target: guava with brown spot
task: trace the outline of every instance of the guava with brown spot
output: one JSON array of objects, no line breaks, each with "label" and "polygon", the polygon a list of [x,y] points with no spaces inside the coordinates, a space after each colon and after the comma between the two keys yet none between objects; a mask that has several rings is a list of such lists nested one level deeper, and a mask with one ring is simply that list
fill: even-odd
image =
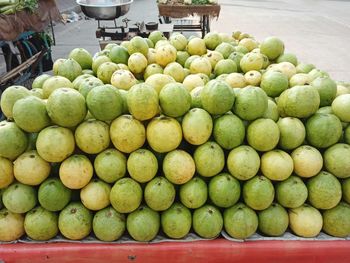
[{"label": "guava with brown spot", "polygon": [[178,239],[184,238],[189,232],[191,228],[192,222],[192,217],[191,213],[189,209],[183,205],[179,203],[174,203],[172,206],[161,214],[161,225],[162,229],[167,236],[171,238]]},{"label": "guava with brown spot", "polygon": [[[138,52],[136,53],[131,54],[128,60],[128,64],[127,64],[130,71],[134,74],[142,74],[148,65],[148,62],[146,56]],[[100,68],[102,66],[101,64]]]},{"label": "guava with brown spot", "polygon": [[337,178],[333,174],[323,171],[322,170],[319,174],[312,178],[307,181],[307,186],[309,195],[308,196],[308,200],[311,205],[318,209],[330,209],[336,206],[340,201],[342,196],[342,192],[341,185]]},{"label": "guava with brown spot", "polygon": [[244,54],[240,61],[240,67],[243,73],[244,72],[245,73],[252,70],[260,71],[263,68],[264,64],[264,59],[262,54],[250,52],[251,53]]},{"label": "guava with brown spot", "polygon": [[304,203],[307,199],[308,195],[308,190],[304,182],[298,176],[292,175],[287,179],[281,182],[277,183],[275,190],[276,194],[276,198],[279,204],[286,208],[295,208],[299,207],[304,204]]},{"label": "guava with brown spot", "polygon": [[119,69],[112,74],[111,79],[111,84],[115,87],[119,89],[128,90],[134,85],[137,84],[137,80],[133,74],[128,70],[124,69]]},{"label": "guava with brown spot", "polygon": [[119,179],[125,176],[126,172],[126,158],[124,154],[115,149],[107,149],[96,156],[94,163],[94,168],[97,176],[104,181],[108,183],[113,183]]},{"label": "guava with brown spot", "polygon": [[217,237],[220,233],[223,227],[223,218],[221,213],[215,206],[209,205],[204,205],[194,211],[192,220],[194,232],[203,238],[211,239]]},{"label": "guava with brown spot", "polygon": [[239,180],[248,180],[256,175],[260,167],[260,158],[258,153],[251,147],[247,145],[241,145],[231,150],[227,158],[227,167],[229,171],[233,176]]},{"label": "guava with brown spot", "polygon": [[18,213],[14,213],[5,208],[1,210],[0,211],[0,241],[7,242],[14,241],[18,239],[25,234],[24,227],[24,217],[23,215]]},{"label": "guava with brown spot", "polygon": [[195,88],[190,92],[191,98],[191,108],[203,108],[201,100],[201,92],[203,91],[204,87],[205,86],[200,86]]},{"label": "guava with brown spot", "polygon": [[74,48],[69,54],[69,58],[73,59],[78,62],[82,69],[91,69],[92,65],[92,57],[91,55],[86,49],[82,48]]},{"label": "guava with brown spot", "polygon": [[198,108],[193,108],[188,112],[184,115],[182,122],[182,127],[184,139],[188,142],[193,145],[200,145],[204,143],[208,140],[211,135],[213,127],[213,122],[211,117],[209,113],[202,109]]},{"label": "guava with brown spot", "polygon": [[116,63],[110,62],[103,62],[98,68],[96,76],[105,84],[110,84],[111,80],[111,77],[116,70],[120,69],[118,65]]},{"label": "guava with brown spot", "polygon": [[[3,157],[0,157],[0,174],[2,175],[0,178],[0,189],[3,189],[7,187],[14,181],[13,164],[11,161]],[[0,198],[1,200],[1,196]]]},{"label": "guava with brown spot", "polygon": [[132,87],[128,92],[127,97],[127,103],[129,111],[133,117],[141,121],[147,120],[152,118],[159,113],[159,98],[157,92],[153,88],[153,87],[145,83],[140,83],[142,84],[137,84]]},{"label": "guava with brown spot", "polygon": [[165,45],[157,46],[156,45],[155,51],[156,49],[155,57],[156,63],[163,67],[164,67],[170,63],[176,61],[177,51],[175,47],[169,44],[163,44]]},{"label": "guava with brown spot", "polygon": [[144,191],[144,199],[146,203],[149,207],[155,211],[163,211],[169,208],[173,203],[175,199],[175,194],[176,194],[174,185],[169,182],[165,177],[159,176],[160,177],[156,177],[149,182],[147,184]]},{"label": "guava with brown spot", "polygon": [[200,97],[203,108],[211,114],[214,115],[218,115],[223,114],[229,111],[233,107],[235,100],[235,95],[232,91],[232,88],[224,81],[215,80],[211,80],[206,84],[201,92]]},{"label": "guava with brown spot", "polygon": [[222,171],[225,165],[225,157],[223,149],[216,142],[210,141],[199,146],[194,152],[193,157],[195,162],[196,168],[196,172],[202,176],[206,177],[210,177],[214,176]]},{"label": "guava with brown spot", "polygon": [[141,122],[130,115],[123,115],[113,120],[110,126],[110,137],[113,144],[115,148],[122,152],[126,153],[130,153],[142,147],[145,142],[146,138],[146,131],[144,126]]},{"label": "guava with brown spot", "polygon": [[343,237],[343,238],[347,237],[350,233],[350,205],[344,202],[340,202],[338,205],[333,208],[330,209],[323,212],[323,231],[328,234],[337,237]]},{"label": "guava with brown spot", "polygon": [[33,240],[43,241],[48,240],[55,237],[58,233],[58,215],[55,213],[47,210],[42,207],[38,206],[27,213],[25,217],[24,224],[24,228],[27,236]]},{"label": "guava with brown spot", "polygon": [[342,126],[341,122],[338,117],[332,114],[327,114],[317,113],[308,119],[305,125],[306,131],[306,139],[309,144],[315,147],[320,148],[327,148],[338,142],[341,137],[342,133]]},{"label": "guava with brown spot", "polygon": [[137,37],[133,37],[130,41],[127,50],[128,48],[128,52],[130,56],[131,55],[138,52],[141,53],[146,56],[149,48],[147,43],[146,40],[139,36],[135,36]]},{"label": "guava with brown spot", "polygon": [[100,86],[104,84],[101,80],[95,77],[89,77],[91,78],[84,79],[80,82],[78,87],[77,88],[78,92],[83,95],[86,100],[88,93],[96,87]]},{"label": "guava with brown spot", "polygon": [[195,168],[195,163],[191,155],[186,152],[182,150],[173,150],[166,155],[163,161],[163,171],[165,176],[171,183],[176,184],[183,184],[189,181],[194,175],[196,167]]},{"label": "guava with brown spot", "polygon": [[59,170],[59,176],[63,184],[67,187],[71,189],[80,189],[87,185],[91,179],[93,175],[93,167],[89,159],[84,155],[79,154],[75,154],[64,160],[61,164]]},{"label": "guava with brown spot", "polygon": [[38,200],[41,206],[46,209],[54,212],[62,210],[66,205],[70,202],[72,194],[72,190],[68,188],[61,182],[59,178],[49,178],[43,182],[40,186],[38,192]]},{"label": "guava with brown spot", "polygon": [[23,86],[15,85],[7,88],[2,92],[0,103],[1,109],[4,115],[8,118],[12,118],[13,116],[13,107],[16,101],[23,98],[30,96],[30,93],[28,89]]},{"label": "guava with brown spot", "polygon": [[269,151],[265,153],[261,156],[261,168],[260,168],[264,176],[265,176],[271,180],[276,181],[281,181],[285,180],[292,174],[294,167],[293,160],[289,154],[288,153],[281,150],[275,150],[277,149],[270,151]]},{"label": "guava with brown spot", "polygon": [[144,80],[146,81],[148,77],[149,77],[155,74],[163,74],[163,68],[159,65],[155,63],[151,63],[153,64],[148,64],[148,65],[145,70],[143,74]]},{"label": "guava with brown spot", "polygon": [[284,53],[284,43],[279,38],[272,36],[270,37],[268,37],[263,40],[260,45],[260,50],[262,54],[266,55],[269,59],[269,60],[273,60],[277,58]]},{"label": "guava with brown spot", "polygon": [[235,115],[229,112],[215,119],[214,123],[213,134],[215,140],[223,149],[230,150],[242,144],[244,140],[245,136],[245,127],[241,119]]},{"label": "guava with brown spot", "polygon": [[284,118],[280,118],[277,122],[278,127],[280,131],[280,134],[279,145],[282,149],[287,150],[291,150],[296,148],[300,146],[304,141],[306,136],[306,132],[305,127],[303,123],[300,119],[291,117],[286,117]]},{"label": "guava with brown spot", "polygon": [[337,90],[337,84],[333,80],[328,77],[319,77],[315,79],[310,83],[310,84],[317,89],[318,92],[320,96],[320,107],[327,106],[331,105],[336,96]]},{"label": "guava with brown spot", "polygon": [[330,147],[325,151],[323,155],[324,157],[324,165],[327,170],[328,171],[336,176],[336,177],[341,178],[346,178],[350,177],[350,146],[347,144],[343,143],[339,143]]},{"label": "guava with brown spot", "polygon": [[93,231],[96,236],[99,240],[109,242],[117,240],[122,236],[125,231],[126,227],[126,219],[124,214],[119,213],[112,207],[107,207],[95,213],[93,220]]},{"label": "guava with brown spot", "polygon": [[25,151],[28,145],[28,140],[26,134],[13,122],[7,121],[5,120],[0,122],[0,157],[6,158],[10,160],[14,160]]},{"label": "guava with brown spot", "polygon": [[38,132],[44,128],[50,125],[51,121],[47,111],[45,102],[41,99],[34,96],[29,96],[19,100],[14,104],[13,109],[13,118],[17,125],[23,130],[27,132]]},{"label": "guava with brown spot", "polygon": [[310,177],[317,175],[321,170],[323,166],[323,158],[320,152],[315,148],[311,146],[307,145],[302,145],[295,149],[291,154],[294,164],[294,171],[298,176],[307,178]]},{"label": "guava with brown spot", "polygon": [[134,180],[130,178],[122,178],[115,183],[112,188],[110,194],[110,202],[114,209],[120,213],[129,213],[135,210],[140,206],[142,199],[143,192],[141,187],[139,183]]},{"label": "guava with brown spot", "polygon": [[238,180],[228,173],[220,173],[212,178],[209,183],[208,188],[209,195],[210,199],[216,206],[221,207],[227,208],[233,206],[239,200],[241,193],[241,189],[240,184]]},{"label": "guava with brown spot", "polygon": [[318,109],[320,105],[320,97],[318,93],[317,89],[312,86],[308,85],[304,85],[300,86],[295,86],[285,90],[280,95],[277,102],[278,109],[281,117],[288,117],[305,118],[309,117],[315,113]]},{"label": "guava with brown spot", "polygon": [[42,158],[40,156],[36,150],[27,151],[21,155],[15,160],[14,165],[14,175],[16,180],[24,184],[31,185],[35,186],[41,184],[50,174],[51,168],[50,164]]},{"label": "guava with brown spot", "polygon": [[248,181],[243,185],[243,198],[245,203],[250,207],[255,210],[263,210],[269,207],[272,203],[274,199],[275,193],[274,187],[269,179],[261,175],[254,177]]},{"label": "guava with brown spot", "polygon": [[155,238],[159,231],[160,225],[160,217],[158,213],[146,206],[140,206],[138,209],[128,215],[127,220],[127,229],[132,238],[137,241],[146,242],[150,241]]},{"label": "guava with brown spot", "polygon": [[52,93],[48,99],[46,104],[47,112],[53,123],[54,123],[63,127],[74,127],[84,120],[87,113],[87,109],[84,96],[77,91],[73,89],[67,88],[59,88]]},{"label": "guava with brown spot", "polygon": [[75,143],[74,136],[71,130],[67,128],[62,127],[58,126],[50,126],[40,131],[36,143],[36,147],[39,154],[43,159],[49,162],[61,162],[72,154],[75,148]]},{"label": "guava with brown spot", "polygon": [[108,184],[98,179],[92,179],[86,186],[81,189],[80,194],[80,199],[84,206],[90,210],[97,211],[102,209],[110,205],[110,201],[109,197],[110,197],[111,186]]},{"label": "guava with brown spot", "polygon": [[107,148],[110,144],[110,140],[109,127],[105,122],[93,119],[90,119],[83,122],[76,128],[75,133],[75,140],[78,147],[84,152],[90,154],[97,154],[101,152]]},{"label": "guava with brown spot", "polygon": [[127,169],[130,176],[132,178],[138,182],[143,183],[148,182],[153,179],[156,174],[157,174],[158,168],[158,162],[156,156],[150,151],[146,149],[138,149],[130,154],[128,159],[127,162]]},{"label": "guava with brown spot", "polygon": [[80,240],[84,238],[89,235],[92,229],[92,213],[86,208],[85,208],[83,204],[79,202],[73,202],[68,205],[60,212],[58,220],[58,226],[60,231],[62,235],[68,239],[73,240]]},{"label": "guava with brown spot", "polygon": [[159,94],[159,103],[163,114],[172,117],[176,118],[184,115],[190,109],[191,105],[191,96],[189,92],[182,83],[170,83],[165,85],[162,89]]},{"label": "guava with brown spot", "polygon": [[207,200],[208,195],[208,191],[207,186],[204,180],[197,176],[196,176],[186,183],[180,186],[179,195],[181,203],[187,207],[187,208],[194,209],[198,208],[205,204]]},{"label": "guava with brown spot", "polygon": [[151,148],[155,151],[161,153],[169,152],[175,150],[180,144],[182,140],[182,131],[180,123],[176,119],[169,117],[163,116],[153,118],[148,124],[147,127],[147,140]]},{"label": "guava with brown spot", "polygon": [[224,211],[224,226],[226,231],[232,238],[241,239],[245,239],[249,237],[255,233],[258,227],[258,218],[255,212],[243,203],[239,203],[229,208]]},{"label": "guava with brown spot", "polygon": [[19,183],[16,182],[6,188],[2,195],[2,200],[5,207],[10,211],[14,213],[18,213],[22,214],[27,212],[33,208],[34,208],[37,203],[37,192],[35,188],[34,187]]},{"label": "guava with brown spot", "polygon": [[206,44],[204,39],[202,39],[198,37],[194,37],[191,39],[189,39],[187,46],[187,52],[191,55],[197,55],[201,56],[205,54],[206,54],[207,50]]},{"label": "guava with brown spot", "polygon": [[111,85],[102,85],[104,86],[99,86],[91,90],[88,94],[86,101],[89,112],[98,120],[105,121],[109,121],[113,120],[119,116],[123,113],[123,99],[121,94],[118,89]]},{"label": "guava with brown spot", "polygon": [[214,50],[212,51],[208,51],[206,55],[205,53],[205,58],[206,56],[209,60],[213,69],[215,68],[216,64],[220,61],[224,59],[223,55],[219,52]]},{"label": "guava with brown spot", "polygon": [[38,76],[34,79],[34,80],[32,84],[32,89],[42,89],[43,85],[43,84],[47,79],[51,77],[51,75],[47,74],[42,74]]},{"label": "guava with brown spot", "polygon": [[276,147],[279,141],[280,137],[280,132],[277,124],[271,119],[267,119],[259,118],[249,124],[247,131],[247,135],[246,137],[249,145],[253,147],[256,151],[263,151],[263,152],[272,150]]},{"label": "guava with brown spot", "polygon": [[68,58],[60,63],[57,67],[57,71],[55,75],[61,76],[65,77],[71,81],[72,81],[77,77],[82,74],[82,68],[80,64],[76,61],[74,59]]},{"label": "guava with brown spot", "polygon": [[268,106],[268,98],[265,92],[260,88],[252,86],[248,86],[240,90],[236,96],[235,104],[233,106],[233,113],[242,119],[250,121],[254,120],[263,116]]}]

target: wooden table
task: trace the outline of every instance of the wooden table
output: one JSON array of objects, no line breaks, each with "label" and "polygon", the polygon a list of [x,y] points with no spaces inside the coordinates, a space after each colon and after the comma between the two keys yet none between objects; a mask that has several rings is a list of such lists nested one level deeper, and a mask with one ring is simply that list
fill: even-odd
[{"label": "wooden table", "polygon": [[220,13],[220,5],[176,5],[158,4],[159,16],[164,18],[164,23],[171,23],[171,18],[175,19],[184,18],[191,16],[199,16],[200,20],[199,24],[183,25],[174,25],[174,31],[188,32],[189,31],[198,31],[202,32],[202,38],[206,33],[210,32],[210,19],[214,18],[218,18]]}]

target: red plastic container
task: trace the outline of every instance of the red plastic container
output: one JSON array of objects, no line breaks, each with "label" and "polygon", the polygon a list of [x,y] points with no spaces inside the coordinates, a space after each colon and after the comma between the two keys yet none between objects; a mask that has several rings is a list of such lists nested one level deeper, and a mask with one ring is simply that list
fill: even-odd
[{"label": "red plastic container", "polygon": [[12,263],[13,262],[18,263],[29,262],[33,263],[48,262],[72,262],[76,263],[85,262],[97,263],[102,262],[140,262],[144,263],[153,262],[161,262],[172,263],[183,262],[198,263],[196,262],[214,263],[218,262],[223,263],[228,262],[253,263],[293,262],[301,263],[303,262],[330,263],[334,262],[339,263],[350,263],[350,241],[250,241],[241,243],[228,241],[224,239],[216,239],[218,240],[188,242],[184,243],[172,242],[153,244],[90,244],[68,243],[32,244],[26,244],[20,243],[14,244],[0,245],[0,262]]}]

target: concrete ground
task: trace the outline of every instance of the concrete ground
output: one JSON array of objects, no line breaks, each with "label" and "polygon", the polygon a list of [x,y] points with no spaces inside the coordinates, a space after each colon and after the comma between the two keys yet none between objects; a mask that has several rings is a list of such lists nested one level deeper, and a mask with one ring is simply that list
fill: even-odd
[{"label": "concrete ground", "polygon": [[[237,30],[251,34],[258,40],[262,40],[266,37],[272,35],[277,36],[283,40],[287,51],[296,54],[300,61],[314,64],[319,68],[329,72],[335,80],[350,81],[350,5],[350,0],[296,0],[292,1],[284,0],[219,0],[221,11],[219,19],[211,21],[212,31],[232,33]],[[93,53],[99,51],[99,46],[95,34],[97,22],[93,20],[82,20],[64,25],[59,23],[55,26],[56,44],[53,48],[53,58],[66,57],[71,49],[78,47],[83,47]],[[156,0],[135,0],[126,16],[134,22],[149,21],[158,21],[158,13]],[[76,10],[75,0],[56,0],[57,4],[61,11]],[[122,18],[118,18],[120,24]]]}]

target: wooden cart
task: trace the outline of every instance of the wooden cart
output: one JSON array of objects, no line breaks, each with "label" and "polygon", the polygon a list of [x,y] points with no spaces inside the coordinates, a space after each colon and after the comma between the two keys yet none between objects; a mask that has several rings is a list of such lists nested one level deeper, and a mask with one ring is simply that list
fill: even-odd
[{"label": "wooden cart", "polygon": [[[12,73],[5,76],[0,76],[0,84],[3,85],[10,79],[8,77],[13,75],[14,71],[10,71],[16,68],[17,72],[22,72],[21,67],[15,68],[21,64],[25,70],[27,64],[22,64],[31,58],[34,54],[38,53],[45,48],[45,52],[51,52],[47,49],[52,43],[48,37],[44,39],[42,44],[35,42],[37,37],[40,36],[47,35],[43,33],[48,26],[50,27],[53,43],[55,43],[55,37],[53,27],[53,21],[61,21],[62,18],[54,0],[38,0],[38,7],[36,11],[32,13],[25,10],[19,11],[11,15],[6,15],[0,14],[0,48],[6,64],[6,71]],[[47,70],[50,70],[51,65]]]},{"label": "wooden cart", "polygon": [[188,5],[178,4],[174,5],[166,4],[158,4],[159,16],[162,17],[165,23],[172,23],[171,19],[175,19],[186,18],[192,16],[197,16],[200,18],[199,23],[195,24],[178,24],[174,25],[174,31],[186,32],[199,31],[202,33],[202,38],[206,33],[210,32],[210,19],[214,18],[218,18],[220,13],[220,5]]}]

